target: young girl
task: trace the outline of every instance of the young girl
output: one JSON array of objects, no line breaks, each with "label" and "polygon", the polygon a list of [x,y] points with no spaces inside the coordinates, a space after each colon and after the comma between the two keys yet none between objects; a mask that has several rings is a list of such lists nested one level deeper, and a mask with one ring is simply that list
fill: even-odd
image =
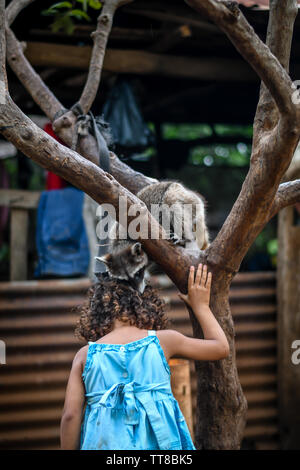
[{"label": "young girl", "polygon": [[178,449],[195,450],[185,419],[171,390],[168,360],[174,356],[197,360],[217,360],[227,357],[229,353],[229,346],[225,335],[210,309],[209,304],[212,274],[207,272],[207,266],[199,264],[196,275],[193,265],[190,269],[187,295],[178,294],[192,309],[202,328],[204,339],[190,338],[172,329],[166,329],[167,320],[164,311],[164,306],[154,289],[148,286],[142,295],[125,282],[102,278],[92,289],[77,328],[77,333],[90,343],[78,351],[74,359],[67,387],[61,426],[61,449],[128,450]]}]

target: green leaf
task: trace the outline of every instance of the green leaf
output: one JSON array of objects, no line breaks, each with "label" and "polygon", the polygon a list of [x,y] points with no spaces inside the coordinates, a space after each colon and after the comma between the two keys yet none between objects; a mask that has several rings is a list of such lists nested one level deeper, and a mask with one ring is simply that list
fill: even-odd
[{"label": "green leaf", "polygon": [[49,9],[41,11],[41,15],[44,16],[53,16],[58,13],[59,13],[59,10],[54,10],[50,8]]},{"label": "green leaf", "polygon": [[62,29],[64,29],[63,17],[57,17],[50,26],[53,33],[54,31],[55,33],[61,30]]},{"label": "green leaf", "polygon": [[51,9],[58,8],[72,8],[72,3],[71,3],[67,1],[62,1],[64,2],[59,2],[55,4],[50,7]]},{"label": "green leaf", "polygon": [[57,32],[61,30],[62,30],[68,34],[72,34],[74,30],[75,26],[71,18],[65,15],[64,15],[57,17],[51,25],[51,28],[53,32]]},{"label": "green leaf", "polygon": [[75,25],[70,18],[70,23],[65,26],[65,31],[66,31],[68,35],[72,35],[74,31],[75,27]]},{"label": "green leaf", "polygon": [[83,7],[84,11],[87,11],[87,2],[89,6],[89,7],[94,8],[92,9],[99,10],[102,6],[102,2],[101,2],[98,0],[75,0],[79,3],[83,4]]},{"label": "green leaf", "polygon": [[94,9],[97,10],[98,10],[102,7],[102,3],[98,0],[89,0],[89,6]]},{"label": "green leaf", "polygon": [[87,13],[81,10],[77,9],[74,9],[66,13],[66,15],[71,16],[73,16],[77,18],[77,19],[81,19],[83,18],[87,20],[87,21],[91,21],[91,19]]}]

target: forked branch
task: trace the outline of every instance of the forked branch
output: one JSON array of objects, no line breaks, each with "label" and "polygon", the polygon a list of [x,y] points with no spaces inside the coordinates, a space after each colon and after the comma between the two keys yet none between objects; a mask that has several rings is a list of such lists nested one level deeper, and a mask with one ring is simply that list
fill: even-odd
[{"label": "forked branch", "polygon": [[[149,234],[151,229],[157,230],[160,235],[158,239],[146,237],[140,239],[146,251],[165,271],[180,289],[185,289],[187,275],[190,265],[198,261],[187,254],[183,248],[174,246],[161,236],[162,229],[147,209],[144,203],[117,182],[111,175],[106,173],[97,166],[70,149],[60,144],[32,122],[16,105],[8,94],[8,98],[0,116],[0,130],[3,135],[26,155],[42,167],[55,173],[85,192],[98,203],[110,203],[115,207],[117,218],[119,209],[119,196],[127,198],[128,210],[131,205],[136,204],[136,209],[142,214]],[[134,217],[128,217],[128,223]]]},{"label": "forked branch", "polygon": [[[40,107],[48,118],[53,121],[54,117],[58,111],[64,110],[63,106],[59,101],[52,93],[32,67],[24,55],[24,50],[21,44],[16,38],[13,32],[9,27],[12,22],[24,7],[35,0],[24,0],[20,3],[19,0],[13,0],[6,9],[6,14],[7,58],[10,65],[16,75],[27,90],[34,100]],[[120,183],[134,193],[138,192],[141,188],[152,182],[151,178],[148,178],[142,174],[133,170],[125,164],[120,161],[117,156],[111,153],[111,172]],[[57,134],[66,144],[70,146],[72,141],[72,129],[75,122],[75,115],[70,111],[65,110],[66,114],[56,120],[54,129]],[[97,162],[98,154],[96,143],[93,135],[88,135],[80,144],[79,151],[82,156],[93,162]],[[115,7],[122,5],[124,3],[119,1]],[[89,77],[93,78],[91,72]],[[92,89],[97,92],[96,87]],[[88,91],[90,97],[93,95]]]},{"label": "forked branch", "polygon": [[[5,103],[0,102],[0,130],[7,140],[11,142],[26,155],[42,167],[51,171],[62,177],[84,191],[99,203],[111,203],[115,208],[118,219],[119,197],[123,196],[127,201],[127,210],[133,204],[137,205],[137,209],[143,217],[149,232],[154,227],[160,235],[158,239],[147,237],[141,240],[147,253],[152,257],[154,261],[158,262],[180,289],[184,290],[188,271],[190,264],[197,261],[186,254],[182,248],[174,247],[166,239],[162,239],[162,229],[157,222],[151,215],[144,204],[135,196],[114,179],[114,177],[104,172],[100,168],[70,149],[60,144],[32,122],[17,106],[12,100],[7,89]],[[0,0],[0,67],[1,78],[5,78],[6,71],[5,64],[6,49],[5,44],[5,0]],[[128,222],[132,218],[128,216]],[[111,160],[117,161],[116,157]],[[129,179],[132,174],[127,176]]]},{"label": "forked branch", "polygon": [[[236,48],[258,74],[264,83],[268,92],[263,95],[272,97],[278,109],[280,117],[276,126],[253,145],[249,172],[244,182],[239,195],[230,213],[217,236],[207,250],[208,262],[212,264],[222,265],[230,274],[228,278],[230,283],[231,276],[238,271],[241,262],[249,248],[268,220],[268,215],[281,179],[292,158],[299,139],[300,130],[299,107],[291,101],[292,82],[286,70],[265,44],[261,41],[240,11],[235,2],[221,2],[214,0],[186,0],[187,3],[216,23],[227,35]],[[282,62],[286,66],[289,61],[290,45],[292,37],[293,29],[290,25],[285,32],[284,38],[287,43],[284,47],[278,48]],[[286,0],[281,7],[274,11],[269,20],[278,27],[279,19],[277,15],[287,13],[295,4],[296,0]],[[269,41],[274,43],[272,25],[269,25]],[[265,118],[266,108],[261,108],[260,119]],[[295,16],[293,11],[288,20],[293,23]]]},{"label": "forked branch", "polygon": [[93,39],[94,43],[91,56],[87,80],[79,102],[84,113],[86,113],[90,110],[95,98],[99,87],[103,65],[104,57],[108,39],[112,26],[114,14],[117,8],[128,3],[130,3],[134,0],[106,0],[104,4],[100,15],[97,20],[97,28],[91,35]]}]

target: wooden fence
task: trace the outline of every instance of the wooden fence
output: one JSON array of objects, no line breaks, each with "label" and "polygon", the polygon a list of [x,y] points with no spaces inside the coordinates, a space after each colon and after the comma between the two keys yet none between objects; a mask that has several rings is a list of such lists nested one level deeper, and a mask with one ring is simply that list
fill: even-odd
[{"label": "wooden fence", "polygon": [[[5,341],[7,347],[6,356],[6,365],[0,365],[0,449],[55,449],[59,447],[59,424],[63,403],[66,383],[72,359],[80,346],[73,333],[77,315],[71,308],[81,303],[90,282],[86,279],[79,280],[55,280],[0,283],[0,339]],[[235,322],[238,368],[242,385],[248,401],[249,409],[243,447],[253,449],[279,448],[278,429],[276,349],[276,279],[275,272],[239,273],[235,278],[230,291],[230,301]],[[173,327],[184,334],[191,335],[192,333],[187,311],[176,295],[176,290],[164,276],[159,280],[163,297],[170,303],[170,317]],[[196,382],[193,362],[191,361],[193,412],[195,417]]]}]

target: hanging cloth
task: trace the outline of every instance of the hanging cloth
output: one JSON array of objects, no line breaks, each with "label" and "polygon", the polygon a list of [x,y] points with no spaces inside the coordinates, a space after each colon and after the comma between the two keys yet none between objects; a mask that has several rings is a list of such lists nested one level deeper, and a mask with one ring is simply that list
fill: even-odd
[{"label": "hanging cloth", "polygon": [[119,78],[114,86],[111,90],[103,108],[103,115],[105,120],[110,124],[115,144],[127,148],[144,148],[154,144],[154,136],[145,122],[140,109],[136,95],[132,86],[128,80],[121,78]]},{"label": "hanging cloth", "polygon": [[43,191],[40,198],[37,215],[36,241],[38,256],[38,264],[35,273],[35,277],[63,276],[61,277],[74,276],[83,276],[87,274],[89,263],[89,252],[88,241],[82,214],[83,208],[84,192],[70,187],[61,190]]}]

